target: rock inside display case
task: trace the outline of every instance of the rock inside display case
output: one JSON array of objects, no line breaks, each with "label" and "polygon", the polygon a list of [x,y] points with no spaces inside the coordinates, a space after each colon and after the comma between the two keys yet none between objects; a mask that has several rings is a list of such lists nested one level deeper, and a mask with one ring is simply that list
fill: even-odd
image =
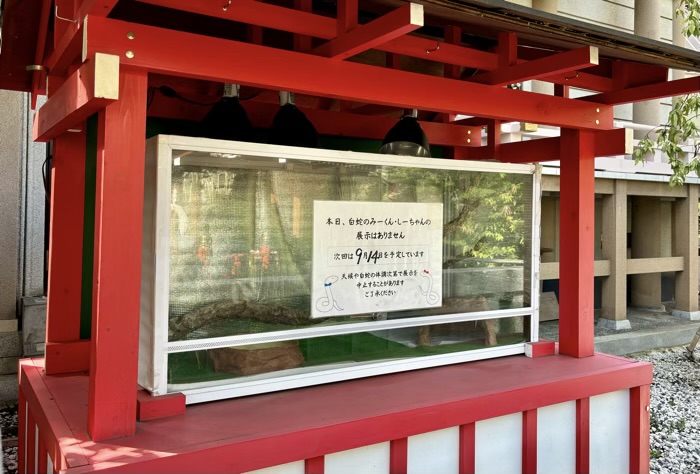
[{"label": "rock inside display case", "polygon": [[188,404],[408,370],[524,353],[526,342],[537,341],[536,231],[538,225],[539,174],[536,166],[449,160],[325,150],[160,135],[147,141],[143,247],[142,302],[138,383],[155,395],[184,392]]}]

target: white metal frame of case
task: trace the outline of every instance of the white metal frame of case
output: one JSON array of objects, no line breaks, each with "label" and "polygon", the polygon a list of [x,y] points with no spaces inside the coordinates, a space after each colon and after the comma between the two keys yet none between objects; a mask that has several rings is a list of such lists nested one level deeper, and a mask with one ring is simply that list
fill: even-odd
[{"label": "white metal frame of case", "polygon": [[[539,166],[487,162],[459,161],[302,148],[175,136],[161,135],[148,140],[145,179],[142,290],[139,360],[139,384],[157,396],[175,391],[184,393],[188,404],[203,402],[397,372],[525,353],[524,343],[414,358],[385,360],[355,365],[320,366],[315,370],[307,368],[301,374],[293,370],[276,372],[277,377],[259,376],[240,377],[232,381],[213,381],[186,385],[168,386],[168,354],[173,353],[297,339],[408,327],[521,316],[530,316],[530,341],[538,341],[539,309],[539,243],[541,174]],[[171,176],[174,150],[234,154],[240,155],[368,165],[525,174],[533,175],[531,255],[531,307],[365,322],[345,325],[318,327],[182,341],[168,342],[168,319]]]}]

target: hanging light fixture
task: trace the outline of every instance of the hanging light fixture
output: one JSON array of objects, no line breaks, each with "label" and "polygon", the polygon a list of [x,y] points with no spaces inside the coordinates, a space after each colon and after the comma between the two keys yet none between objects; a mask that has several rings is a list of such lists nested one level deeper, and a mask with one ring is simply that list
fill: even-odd
[{"label": "hanging light fixture", "polygon": [[252,141],[253,135],[253,128],[245,110],[242,106],[239,99],[240,86],[236,84],[225,84],[223,97],[214,105],[200,123],[201,127],[202,135],[208,138],[241,141]]},{"label": "hanging light fixture", "polygon": [[269,133],[269,143],[281,145],[316,148],[320,147],[319,137],[316,129],[303,112],[297,108],[294,102],[294,94],[290,92],[280,91],[279,95],[280,99],[280,108],[274,118]]},{"label": "hanging light fixture", "polygon": [[389,131],[385,137],[379,152],[383,154],[389,154],[422,157],[431,157],[430,146],[427,137],[418,122],[416,109],[414,109],[410,115],[404,115]]}]

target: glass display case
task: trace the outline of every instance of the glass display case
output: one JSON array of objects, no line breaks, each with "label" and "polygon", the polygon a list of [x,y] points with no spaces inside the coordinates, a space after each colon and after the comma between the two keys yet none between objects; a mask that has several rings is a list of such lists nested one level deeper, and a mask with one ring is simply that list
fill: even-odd
[{"label": "glass display case", "polygon": [[193,403],[461,362],[524,353],[525,343],[538,340],[538,284],[539,172],[536,166],[448,160],[288,147],[160,135],[147,141],[143,247],[142,300],[138,383],[155,395],[181,391]]}]

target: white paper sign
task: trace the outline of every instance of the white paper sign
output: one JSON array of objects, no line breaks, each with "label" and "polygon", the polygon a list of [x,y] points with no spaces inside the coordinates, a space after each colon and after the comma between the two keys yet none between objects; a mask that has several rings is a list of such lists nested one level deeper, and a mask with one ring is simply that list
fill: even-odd
[{"label": "white paper sign", "polygon": [[313,254],[311,317],[317,318],[442,306],[442,257],[443,205],[439,203],[406,203],[327,201],[314,201]]}]

